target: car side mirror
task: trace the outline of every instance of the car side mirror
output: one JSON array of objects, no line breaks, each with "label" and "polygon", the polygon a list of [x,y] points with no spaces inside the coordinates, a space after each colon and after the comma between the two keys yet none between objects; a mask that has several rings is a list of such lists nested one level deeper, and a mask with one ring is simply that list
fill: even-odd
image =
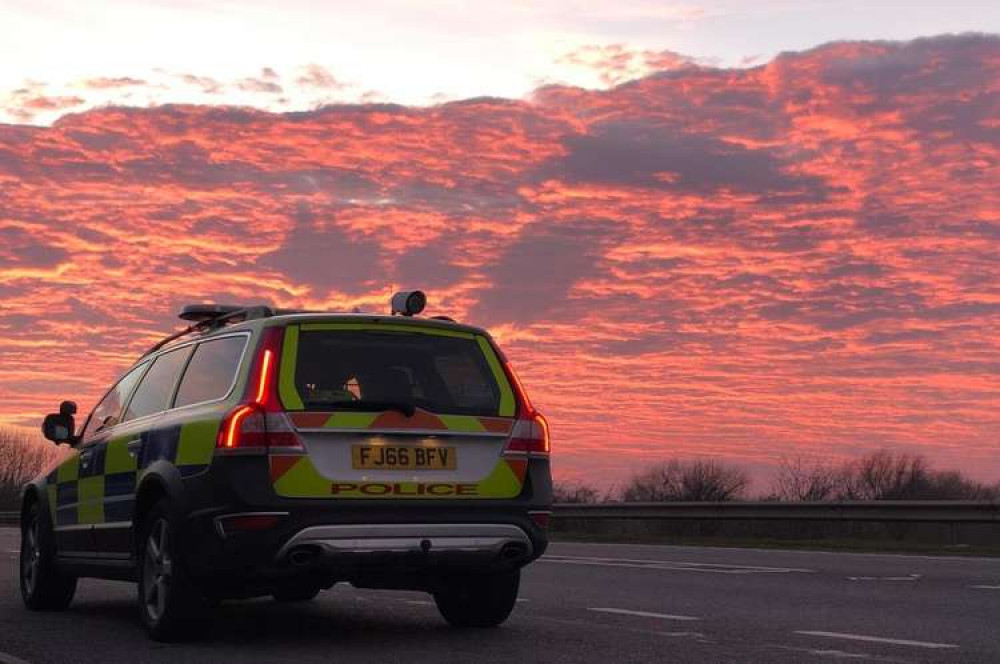
[{"label": "car side mirror", "polygon": [[45,438],[57,444],[66,443],[75,444],[75,416],[77,409],[75,402],[65,401],[60,404],[59,412],[47,415],[43,420],[42,431]]}]

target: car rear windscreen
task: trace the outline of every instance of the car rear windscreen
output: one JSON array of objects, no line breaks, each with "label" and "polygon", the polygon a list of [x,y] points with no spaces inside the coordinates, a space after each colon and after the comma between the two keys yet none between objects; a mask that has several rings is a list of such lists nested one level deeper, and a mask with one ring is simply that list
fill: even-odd
[{"label": "car rear windscreen", "polygon": [[328,410],[366,404],[407,404],[437,413],[486,416],[497,415],[502,393],[476,338],[462,338],[421,333],[369,331],[318,330],[311,331],[303,329],[300,333],[294,382],[306,410]]}]

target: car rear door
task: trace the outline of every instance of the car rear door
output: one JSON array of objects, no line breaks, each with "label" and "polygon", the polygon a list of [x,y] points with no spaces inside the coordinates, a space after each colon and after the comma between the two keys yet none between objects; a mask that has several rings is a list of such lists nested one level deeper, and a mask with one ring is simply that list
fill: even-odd
[{"label": "car rear door", "polygon": [[104,445],[100,461],[102,501],[98,524],[94,528],[95,546],[103,557],[127,559],[132,555],[133,541],[132,530],[136,487],[138,473],[160,442],[159,423],[170,404],[181,372],[193,348],[189,345],[162,353],[154,359],[135,389],[122,414],[120,423]]}]

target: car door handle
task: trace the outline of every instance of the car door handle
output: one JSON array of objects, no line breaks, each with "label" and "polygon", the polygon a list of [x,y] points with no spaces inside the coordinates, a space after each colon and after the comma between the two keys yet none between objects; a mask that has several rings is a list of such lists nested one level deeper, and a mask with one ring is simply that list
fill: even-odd
[{"label": "car door handle", "polygon": [[127,451],[129,455],[133,457],[137,455],[140,449],[141,445],[141,439],[135,439],[130,441],[126,445]]}]

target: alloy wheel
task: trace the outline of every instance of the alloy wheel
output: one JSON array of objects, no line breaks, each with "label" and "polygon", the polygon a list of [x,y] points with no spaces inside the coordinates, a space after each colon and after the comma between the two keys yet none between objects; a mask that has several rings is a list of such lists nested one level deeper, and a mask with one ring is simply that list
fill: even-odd
[{"label": "alloy wheel", "polygon": [[169,528],[166,520],[161,518],[156,521],[150,530],[146,543],[143,564],[143,598],[145,609],[153,622],[159,621],[164,615],[170,591],[170,585],[172,573],[172,560],[170,554]]},{"label": "alloy wheel", "polygon": [[39,522],[38,518],[33,518],[26,529],[22,546],[21,563],[21,571],[25,587],[29,595],[34,593],[38,581],[41,563],[41,552],[39,544]]}]

